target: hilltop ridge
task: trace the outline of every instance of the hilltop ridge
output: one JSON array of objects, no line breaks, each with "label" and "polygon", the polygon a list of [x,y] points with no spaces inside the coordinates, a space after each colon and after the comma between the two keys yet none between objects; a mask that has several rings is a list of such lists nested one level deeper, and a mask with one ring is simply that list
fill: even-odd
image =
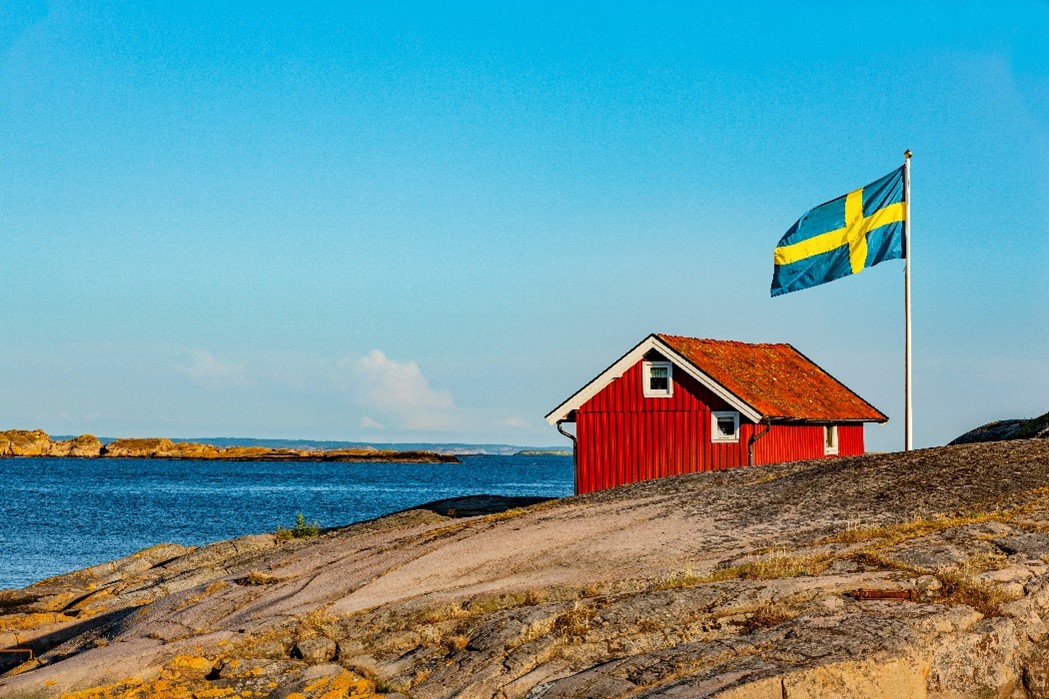
[{"label": "hilltop ridge", "polygon": [[196,548],[161,544],[121,560],[0,593],[0,647],[33,649],[37,657],[0,677],[0,694],[6,697],[230,696],[363,697],[719,697],[723,699],[802,697],[1043,697],[1049,687],[1049,440],[1019,440],[746,468],[668,478],[524,507],[488,500],[488,515],[464,502],[423,507],[301,539],[262,534]]},{"label": "hilltop ridge", "polygon": [[1038,417],[992,421],[971,430],[951,441],[949,445],[967,444],[984,442],[1038,438],[1049,439],[1049,412]]}]

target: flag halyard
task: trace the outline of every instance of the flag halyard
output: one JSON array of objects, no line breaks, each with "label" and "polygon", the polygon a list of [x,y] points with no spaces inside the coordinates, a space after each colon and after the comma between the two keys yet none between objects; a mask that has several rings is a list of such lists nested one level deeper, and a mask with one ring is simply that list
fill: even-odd
[{"label": "flag halyard", "polygon": [[771,295],[775,296],[815,286],[851,275],[889,259],[904,258],[904,221],[907,213],[904,199],[904,168],[901,167],[876,181],[812,209],[800,218],[780,240],[774,252],[774,268]]}]

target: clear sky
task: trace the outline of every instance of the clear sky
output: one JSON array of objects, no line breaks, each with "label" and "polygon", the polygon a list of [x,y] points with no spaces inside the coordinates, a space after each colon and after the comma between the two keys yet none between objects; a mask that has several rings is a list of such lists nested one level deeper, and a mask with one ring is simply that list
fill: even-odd
[{"label": "clear sky", "polygon": [[53,434],[274,437],[377,441],[474,441],[567,445],[542,416],[652,331],[747,341],[790,342],[891,417],[889,425],[867,427],[869,449],[899,449],[903,440],[903,261],[893,261],[829,285],[770,299],[772,249],[804,211],[886,174],[912,149],[915,445],[934,446],[991,419],[1034,416],[1049,408],[1049,3],[1020,0],[1000,3],[389,3],[141,3],[10,0],[0,5],[0,428],[41,428]]}]

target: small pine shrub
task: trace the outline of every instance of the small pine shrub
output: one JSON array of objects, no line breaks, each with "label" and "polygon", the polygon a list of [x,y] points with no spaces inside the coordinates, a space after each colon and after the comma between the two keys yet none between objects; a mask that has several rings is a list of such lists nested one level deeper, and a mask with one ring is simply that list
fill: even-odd
[{"label": "small pine shrub", "polygon": [[320,532],[320,526],[318,522],[307,523],[302,512],[298,512],[296,519],[296,523],[294,527],[290,529],[280,526],[276,527],[275,538],[279,541],[286,541],[295,538],[310,538],[318,536]]}]

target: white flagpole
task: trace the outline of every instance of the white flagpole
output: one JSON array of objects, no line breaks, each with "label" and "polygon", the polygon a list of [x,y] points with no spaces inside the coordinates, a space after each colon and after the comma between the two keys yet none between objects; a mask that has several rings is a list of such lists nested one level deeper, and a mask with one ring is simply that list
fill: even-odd
[{"label": "white flagpole", "polygon": [[912,154],[909,149],[904,152],[905,159],[904,172],[904,195],[905,207],[904,230],[905,282],[905,451],[911,451],[913,444],[911,360],[911,304],[910,300],[911,290],[910,272],[912,252],[910,226],[911,222],[910,159]]}]

